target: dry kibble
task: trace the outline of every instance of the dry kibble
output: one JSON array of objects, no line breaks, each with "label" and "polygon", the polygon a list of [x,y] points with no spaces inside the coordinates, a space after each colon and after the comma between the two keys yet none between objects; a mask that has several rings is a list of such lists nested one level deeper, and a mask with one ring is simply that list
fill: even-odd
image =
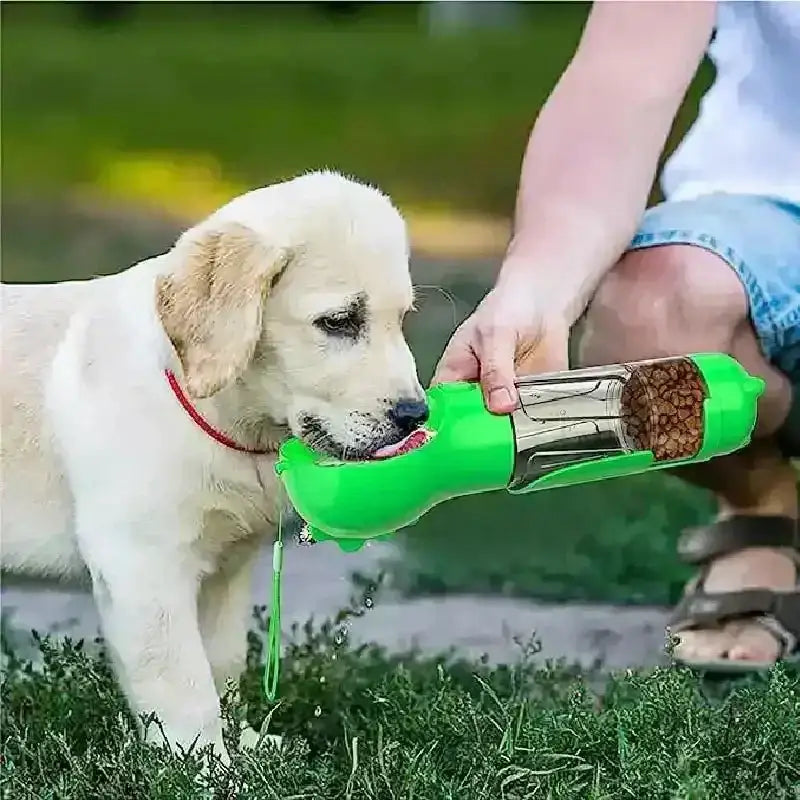
[{"label": "dry kibble", "polygon": [[652,451],[657,461],[694,457],[701,448],[703,436],[703,402],[706,397],[705,383],[694,363],[686,358],[672,361],[638,365],[633,368],[633,374],[624,387],[621,398],[621,407],[623,432],[635,449]]}]

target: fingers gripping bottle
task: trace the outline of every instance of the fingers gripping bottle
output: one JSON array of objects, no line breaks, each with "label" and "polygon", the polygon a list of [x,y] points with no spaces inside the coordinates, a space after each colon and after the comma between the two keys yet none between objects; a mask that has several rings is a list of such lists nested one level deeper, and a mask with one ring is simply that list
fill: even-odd
[{"label": "fingers gripping bottle", "polygon": [[335,539],[344,550],[358,549],[366,540],[385,537],[415,521],[435,505],[454,497],[503,489],[515,495],[709,460],[747,445],[756,419],[757,401],[764,388],[763,381],[748,374],[731,356],[712,353],[590,368],[518,378],[519,405],[510,416],[498,416],[486,411],[479,385],[468,383],[443,384],[428,390],[430,414],[421,446],[390,459],[354,462],[334,461],[322,457],[294,438],[282,445],[276,469],[298,514],[306,521],[313,540]]}]

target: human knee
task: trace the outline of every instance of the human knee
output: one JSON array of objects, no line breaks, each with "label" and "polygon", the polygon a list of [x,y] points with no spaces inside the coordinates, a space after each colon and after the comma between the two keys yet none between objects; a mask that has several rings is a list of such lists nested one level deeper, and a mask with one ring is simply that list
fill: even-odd
[{"label": "human knee", "polygon": [[746,317],[747,303],[743,288],[730,266],[712,253],[688,245],[670,245],[627,253],[600,283],[586,313],[579,358],[585,365],[672,355],[701,350],[728,351],[737,328]]}]

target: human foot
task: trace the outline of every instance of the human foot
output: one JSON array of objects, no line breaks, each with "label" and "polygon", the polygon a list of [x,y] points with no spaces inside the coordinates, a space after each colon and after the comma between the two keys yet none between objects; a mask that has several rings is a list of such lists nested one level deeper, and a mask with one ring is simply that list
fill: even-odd
[{"label": "human foot", "polygon": [[692,531],[682,541],[681,549],[685,560],[703,566],[702,572],[688,585],[686,596],[674,612],[671,630],[678,640],[672,656],[678,661],[692,664],[737,667],[758,667],[771,664],[793,649],[800,634],[800,596],[797,592],[797,549],[797,522],[787,517],[747,515],[722,519],[710,526]]}]

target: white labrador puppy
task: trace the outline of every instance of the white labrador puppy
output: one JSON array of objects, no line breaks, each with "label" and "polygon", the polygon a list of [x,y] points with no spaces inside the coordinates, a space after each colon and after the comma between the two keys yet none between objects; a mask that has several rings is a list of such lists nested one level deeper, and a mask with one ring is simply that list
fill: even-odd
[{"label": "white labrador puppy", "polygon": [[426,418],[424,397],[401,325],[413,302],[405,224],[389,200],[376,190],[329,172],[313,173],[240,196],[182,235],[171,250],[110,277],[51,285],[4,285],[2,293],[2,569],[58,577],[88,575],[121,684],[135,713],[156,712],[170,744],[211,743],[224,758],[218,695],[243,668],[250,609],[250,574],[260,546],[274,534],[280,496],[273,472],[275,446],[289,431],[331,455],[356,458],[399,441]]}]

